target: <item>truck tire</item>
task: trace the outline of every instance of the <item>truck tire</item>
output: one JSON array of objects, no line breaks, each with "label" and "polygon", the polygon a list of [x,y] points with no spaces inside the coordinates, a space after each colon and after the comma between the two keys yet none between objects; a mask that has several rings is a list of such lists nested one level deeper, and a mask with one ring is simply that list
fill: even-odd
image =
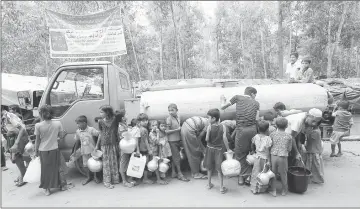
[{"label": "truck tire", "polygon": [[75,161],[75,166],[78,171],[83,175],[86,176],[87,174],[86,170],[83,166],[83,160],[81,156],[79,159]]}]

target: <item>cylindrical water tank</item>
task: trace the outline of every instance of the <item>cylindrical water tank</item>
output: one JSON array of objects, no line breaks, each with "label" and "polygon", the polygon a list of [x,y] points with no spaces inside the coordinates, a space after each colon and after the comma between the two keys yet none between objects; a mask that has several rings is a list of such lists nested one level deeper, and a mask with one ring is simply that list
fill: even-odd
[{"label": "cylindrical water tank", "polygon": [[[153,91],[145,92],[141,95],[140,106],[144,107],[147,106],[147,108],[141,112],[148,114],[150,119],[162,120],[168,117],[168,105],[171,103],[175,103],[178,107],[181,118],[181,121],[193,116],[206,116],[208,110],[212,108],[221,108],[221,99],[223,95],[228,103],[234,95],[243,95],[246,86],[245,86],[223,88],[219,87],[209,87],[182,89],[178,89],[158,91]],[[315,84],[277,84],[273,85],[254,85],[253,87],[257,89],[257,95],[256,99],[260,104],[260,115],[262,115],[265,111],[272,110],[275,103],[278,102],[282,102],[286,105],[287,109],[300,109],[304,111],[307,111],[312,108],[318,108],[323,110],[327,105],[327,94],[325,89]],[[221,111],[221,120],[235,119],[235,104],[224,111]]]}]

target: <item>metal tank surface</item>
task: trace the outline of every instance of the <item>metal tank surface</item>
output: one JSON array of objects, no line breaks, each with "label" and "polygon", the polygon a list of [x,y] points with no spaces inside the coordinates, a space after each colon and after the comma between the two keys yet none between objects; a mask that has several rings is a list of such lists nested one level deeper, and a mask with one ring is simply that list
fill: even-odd
[{"label": "metal tank surface", "polygon": [[[182,122],[188,118],[194,116],[206,116],[208,110],[212,108],[221,108],[221,97],[224,96],[227,103],[234,95],[243,95],[246,86],[226,87],[224,88],[217,86],[213,87],[205,87],[163,90],[159,91],[152,91],[142,92],[140,102],[128,101],[139,108],[139,112],[143,112],[147,114],[150,119],[163,120],[168,116],[168,106],[171,102],[177,104]],[[272,110],[275,103],[278,102],[283,102],[287,107],[287,109],[299,109],[305,111],[307,111],[312,108],[317,108],[324,110],[327,105],[327,94],[324,88],[314,84],[274,84],[272,85],[254,85],[253,87],[257,89],[257,95],[256,99],[260,104],[260,115],[269,110]],[[235,104],[224,111],[221,110],[221,120],[231,120],[235,119]],[[134,112],[135,115],[139,114]],[[125,104],[125,106],[130,106]],[[133,110],[137,108],[132,108]]]}]

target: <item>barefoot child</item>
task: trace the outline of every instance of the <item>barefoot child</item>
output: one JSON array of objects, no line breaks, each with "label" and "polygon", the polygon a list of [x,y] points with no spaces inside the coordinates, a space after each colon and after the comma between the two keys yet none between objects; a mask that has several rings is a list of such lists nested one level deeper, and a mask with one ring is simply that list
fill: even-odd
[{"label": "barefoot child", "polygon": [[[155,121],[151,121],[151,130],[149,134],[149,147],[152,152],[152,156],[160,156],[159,149],[160,133],[159,129],[159,125],[158,121],[154,120]],[[157,179],[157,183],[162,184],[166,184],[169,183],[161,179],[160,173],[158,169],[155,172]]]},{"label": "barefoot child", "polygon": [[[82,156],[83,162],[83,167],[87,169],[87,162],[91,157],[91,152],[94,150],[95,146],[95,142],[94,138],[99,136],[99,131],[98,131],[94,128],[87,125],[87,117],[83,115],[80,115],[76,120],[76,124],[77,122],[78,129],[75,134],[75,141],[79,140],[81,144],[80,151]],[[94,177],[95,178],[95,182],[99,182],[98,177],[97,179],[96,173],[92,173],[90,170],[86,169],[87,175],[87,179],[82,182],[83,186],[89,183],[93,178]]]},{"label": "barefoot child", "polygon": [[112,107],[108,105],[103,105],[105,106],[100,107],[100,115],[102,119],[98,121],[100,133],[99,138],[96,145],[96,149],[101,148],[103,154],[102,158],[103,164],[103,182],[105,187],[109,189],[113,189],[115,184],[120,183],[119,174],[118,157],[117,141],[118,143],[118,123],[115,117],[114,112]]},{"label": "barefoot child", "polygon": [[167,129],[166,132],[170,146],[172,154],[173,161],[172,172],[172,177],[176,179],[175,167],[177,171],[177,178],[182,181],[188,182],[189,180],[183,174],[181,170],[180,163],[181,159],[180,154],[181,140],[180,133],[181,129],[180,124],[180,118],[178,115],[178,109],[176,104],[171,104],[168,106],[169,116],[166,120],[167,125]]},{"label": "barefoot child", "polygon": [[220,192],[223,194],[227,192],[227,188],[223,186],[223,176],[221,168],[221,163],[223,162],[224,152],[224,146],[229,153],[230,151],[228,141],[226,133],[226,127],[222,124],[220,124],[220,111],[217,109],[210,109],[207,114],[211,125],[207,129],[206,140],[207,144],[205,156],[204,161],[204,165],[206,169],[207,167],[208,183],[207,188],[210,189],[214,186],[211,182],[212,173],[214,169],[217,171],[220,182]]},{"label": "barefoot child", "polygon": [[252,152],[255,152],[255,160],[252,171],[251,180],[250,185],[251,183],[251,190],[253,194],[265,192],[268,186],[269,185],[260,185],[257,181],[257,177],[260,172],[264,169],[265,164],[269,165],[270,157],[270,148],[272,144],[271,138],[267,135],[269,127],[269,123],[263,120],[258,122],[259,134],[258,134],[252,138],[252,145],[251,143]]},{"label": "barefoot child", "polygon": [[[279,173],[282,185],[282,195],[286,195],[288,186],[287,181],[288,159],[288,154],[292,148],[292,136],[284,131],[288,127],[288,123],[287,118],[281,117],[274,120],[278,130],[270,134],[270,137],[272,141],[272,146],[270,150],[271,158],[271,169],[275,174]],[[277,194],[276,189],[276,179],[271,179],[271,189],[270,193],[274,196],[278,195]]]},{"label": "barefoot child", "polygon": [[[334,112],[333,112],[332,116],[336,118],[335,119],[333,127],[333,132],[330,139],[331,145],[331,149],[332,151],[330,157],[339,157],[342,155],[341,146],[341,139],[346,136],[349,136],[351,127],[353,125],[353,121],[352,114],[348,111],[349,107],[349,101],[343,100],[338,103],[338,110]],[[338,152],[339,153],[335,154],[335,148],[337,144],[338,146]]]}]

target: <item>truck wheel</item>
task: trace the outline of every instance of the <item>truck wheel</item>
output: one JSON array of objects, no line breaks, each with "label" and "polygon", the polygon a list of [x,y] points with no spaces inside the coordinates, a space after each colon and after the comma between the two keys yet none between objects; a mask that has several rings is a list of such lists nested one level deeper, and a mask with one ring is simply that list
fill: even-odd
[{"label": "truck wheel", "polygon": [[83,166],[83,160],[81,156],[79,159],[75,161],[75,166],[78,171],[83,175],[86,176],[87,174],[86,170]]}]

